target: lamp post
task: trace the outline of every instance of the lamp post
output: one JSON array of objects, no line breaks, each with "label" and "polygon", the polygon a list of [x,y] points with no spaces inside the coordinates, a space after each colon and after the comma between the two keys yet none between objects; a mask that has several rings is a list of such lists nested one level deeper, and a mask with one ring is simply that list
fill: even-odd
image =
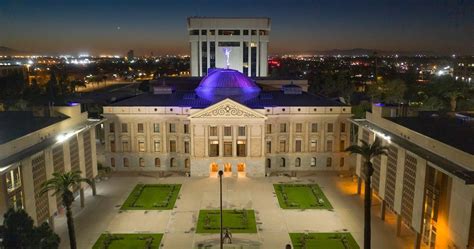
[{"label": "lamp post", "polygon": [[220,187],[220,249],[223,249],[223,222],[222,197],[222,181],[223,171],[221,170],[219,170],[218,175],[219,175]]}]

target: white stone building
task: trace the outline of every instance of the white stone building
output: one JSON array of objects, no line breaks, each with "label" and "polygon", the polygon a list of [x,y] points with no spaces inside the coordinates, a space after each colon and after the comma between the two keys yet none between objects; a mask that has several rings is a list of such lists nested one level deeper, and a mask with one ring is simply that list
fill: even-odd
[{"label": "white stone building", "polygon": [[216,69],[209,72],[194,91],[178,90],[171,86],[155,86],[153,92],[143,94],[104,107],[106,151],[106,164],[117,170],[136,170],[189,172],[193,176],[208,176],[214,174],[220,169],[236,175],[262,176],[275,172],[333,170],[348,170],[347,155],[342,151],[349,144],[350,138],[349,124],[347,119],[351,117],[351,107],[318,95],[309,94],[296,85],[288,84],[277,90],[263,91],[249,78],[236,70],[228,69]]},{"label": "white stone building", "polygon": [[[271,22],[269,18],[224,18],[202,17],[189,17],[187,21],[191,51],[191,76],[205,76],[208,70],[214,68],[229,68],[234,69],[250,77],[267,77],[268,65],[267,59],[268,53],[269,34],[271,27]],[[231,56],[225,56],[226,50]]]}]

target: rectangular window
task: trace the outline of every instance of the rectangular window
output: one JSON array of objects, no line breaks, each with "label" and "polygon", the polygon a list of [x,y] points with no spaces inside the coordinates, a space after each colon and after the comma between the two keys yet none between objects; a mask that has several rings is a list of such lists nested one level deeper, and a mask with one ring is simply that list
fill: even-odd
[{"label": "rectangular window", "polygon": [[215,68],[215,62],[216,58],[215,53],[215,43],[216,42],[212,41],[210,43],[210,68]]},{"label": "rectangular window", "polygon": [[237,141],[237,156],[240,157],[245,157],[246,155],[246,141],[240,140],[241,141]]},{"label": "rectangular window", "polygon": [[310,151],[312,152],[316,152],[317,150],[317,140],[313,139],[312,141],[311,139],[310,146]]},{"label": "rectangular window", "polygon": [[141,167],[145,167],[145,162],[144,158],[139,158],[139,166]]},{"label": "rectangular window", "polygon": [[330,157],[329,156],[326,160],[326,167],[331,167],[332,165],[332,158]]},{"label": "rectangular window", "polygon": [[201,72],[203,76],[207,74],[208,65],[207,64],[207,43],[208,42],[204,41],[202,42],[201,43],[201,62],[202,68]]},{"label": "rectangular window", "polygon": [[327,131],[328,133],[332,133],[333,131],[333,124],[332,123],[328,123],[327,126]]},{"label": "rectangular window", "polygon": [[210,141],[209,146],[209,156],[211,157],[215,157],[219,156],[219,142],[215,140],[214,141]]},{"label": "rectangular window", "polygon": [[201,35],[207,35],[207,30],[201,30]]},{"label": "rectangular window", "polygon": [[110,142],[110,150],[111,152],[115,152],[116,150],[115,142],[116,141],[112,140]]},{"label": "rectangular window", "polygon": [[317,133],[318,131],[318,124],[316,123],[312,123],[311,126],[311,132],[313,133]]},{"label": "rectangular window", "polygon": [[328,140],[326,144],[326,151],[331,152],[333,149],[333,142],[332,140]]},{"label": "rectangular window", "polygon": [[144,124],[142,123],[138,123],[137,128],[137,132],[140,133],[144,133]]},{"label": "rectangular window", "polygon": [[295,143],[295,152],[301,152],[302,150],[302,141],[300,140],[296,140]]},{"label": "rectangular window", "polygon": [[160,133],[160,124],[158,123],[154,123],[153,127],[154,133]]},{"label": "rectangular window", "polygon": [[295,127],[295,131],[298,133],[301,133],[302,131],[302,123],[297,123]]},{"label": "rectangular window", "polygon": [[138,148],[139,152],[145,152],[145,142],[143,141],[138,141]]},{"label": "rectangular window", "polygon": [[161,142],[156,140],[154,142],[154,151],[157,152],[161,152]]},{"label": "rectangular window", "polygon": [[190,142],[188,141],[184,141],[184,153],[190,153]]},{"label": "rectangular window", "polygon": [[176,133],[176,125],[174,123],[170,123],[169,126],[169,133]]},{"label": "rectangular window", "polygon": [[172,153],[176,153],[177,151],[176,145],[176,141],[174,140],[170,140],[169,143],[169,151]]},{"label": "rectangular window", "polygon": [[266,144],[266,153],[271,153],[271,141],[267,141]]},{"label": "rectangular window", "polygon": [[128,131],[128,124],[124,123],[122,123],[121,126],[122,133],[127,133]]},{"label": "rectangular window", "polygon": [[340,164],[339,165],[340,167],[344,167],[345,162],[344,161],[344,157],[341,157],[340,160]]},{"label": "rectangular window", "polygon": [[251,77],[256,77],[257,75],[257,48],[252,46],[252,43],[251,46]]},{"label": "rectangular window", "polygon": [[240,42],[218,42],[218,46],[221,47],[240,47]]},{"label": "rectangular window", "polygon": [[286,127],[286,123],[282,123],[281,125],[280,123],[280,132],[282,133],[286,133],[287,132]]},{"label": "rectangular window", "polygon": [[286,140],[280,140],[280,144],[279,148],[280,146],[279,151],[282,152],[286,152]]},{"label": "rectangular window", "polygon": [[225,126],[224,129],[224,136],[232,136],[232,127],[228,126]]},{"label": "rectangular window", "polygon": [[210,35],[215,35],[216,31],[215,33],[215,30],[209,30]]},{"label": "rectangular window", "polygon": [[209,136],[218,136],[218,133],[217,126],[213,126],[209,127]]},{"label": "rectangular window", "polygon": [[189,134],[189,124],[184,124],[183,129],[184,129],[184,133],[187,134]]},{"label": "rectangular window", "polygon": [[346,131],[346,127],[345,123],[341,123],[340,126],[340,131],[341,133],[345,133]]},{"label": "rectangular window", "polygon": [[225,157],[229,157],[232,156],[232,142],[224,142],[224,155]]},{"label": "rectangular window", "polygon": [[129,142],[127,141],[122,141],[122,151],[125,152],[129,152],[130,150],[129,146]]},{"label": "rectangular window", "polygon": [[246,127],[244,126],[239,126],[238,129],[238,136],[245,136],[246,134]]},{"label": "rectangular window", "polygon": [[248,69],[249,55],[249,48],[248,50],[249,43],[247,42],[243,42],[243,74],[246,76],[248,76]]},{"label": "rectangular window", "polygon": [[114,133],[115,132],[115,128],[114,123],[110,123],[109,126],[109,131],[110,133]]},{"label": "rectangular window", "polygon": [[271,134],[272,132],[272,124],[267,124],[266,127],[266,132],[267,134]]},{"label": "rectangular window", "polygon": [[243,30],[243,35],[249,35],[249,30]]},{"label": "rectangular window", "polygon": [[251,35],[257,35],[257,30],[251,30]]},{"label": "rectangular window", "polygon": [[340,147],[339,151],[341,151],[341,152],[345,150],[346,149],[345,146],[345,142],[346,141],[342,140],[340,142]]},{"label": "rectangular window", "polygon": [[240,30],[218,30],[218,35],[240,35]]}]

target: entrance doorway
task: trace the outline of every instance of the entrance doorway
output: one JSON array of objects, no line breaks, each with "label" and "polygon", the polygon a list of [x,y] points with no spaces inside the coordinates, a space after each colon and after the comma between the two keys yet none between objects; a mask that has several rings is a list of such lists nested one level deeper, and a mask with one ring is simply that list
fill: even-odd
[{"label": "entrance doorway", "polygon": [[224,163],[224,173],[231,173],[232,171],[232,167],[230,163],[226,163],[225,165]]},{"label": "entrance doorway", "polygon": [[212,163],[211,166],[211,172],[216,173],[218,172],[218,164],[216,163]]},{"label": "entrance doorway", "polygon": [[240,172],[238,173],[245,172],[245,164],[243,163],[239,163],[237,166],[237,171]]}]

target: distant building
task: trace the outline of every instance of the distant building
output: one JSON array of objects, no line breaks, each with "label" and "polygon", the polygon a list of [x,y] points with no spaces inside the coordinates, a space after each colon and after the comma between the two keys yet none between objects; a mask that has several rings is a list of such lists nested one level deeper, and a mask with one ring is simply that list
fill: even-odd
[{"label": "distant building", "polygon": [[[372,188],[375,195],[382,203],[382,217],[388,212],[394,213],[397,217],[398,231],[402,223],[415,232],[417,236],[415,248],[473,248],[474,244],[474,163],[474,114],[456,114],[457,117],[441,117],[436,114],[427,114],[421,113],[416,116],[405,115],[406,109],[395,106],[386,106],[378,104],[373,106],[372,111],[367,113],[367,119],[352,120],[358,128],[358,139],[371,143],[377,136],[382,138],[384,145],[388,146],[388,156],[379,156],[373,159],[374,172],[372,178]],[[357,155],[356,173],[359,177],[364,178],[363,159]]]},{"label": "distant building", "polygon": [[20,65],[9,65],[7,66],[0,66],[0,77],[4,77],[9,76],[15,74],[19,74],[23,76],[26,81],[28,78],[28,69],[26,66]]},{"label": "distant building", "polygon": [[210,68],[228,68],[237,70],[247,76],[252,77],[265,77],[268,73],[268,64],[267,60],[268,52],[269,34],[271,27],[271,22],[270,18],[224,18],[202,17],[188,17],[188,24],[189,38],[191,49],[191,76],[205,76]]},{"label": "distant building", "polygon": [[134,55],[134,50],[129,50],[127,53],[127,60],[129,61],[134,60],[135,56]]},{"label": "distant building", "polygon": [[461,81],[466,82],[472,85],[474,84],[474,58],[472,57],[464,57],[466,58],[461,58],[456,61],[455,63],[453,75],[455,79]]},{"label": "distant building", "polygon": [[[73,170],[78,170],[82,172],[82,176],[93,180],[97,175],[97,160],[95,127],[99,121],[88,121],[86,112],[81,113],[80,105],[72,106],[54,107],[51,114],[43,109],[33,112],[0,112],[0,220],[4,219],[3,215],[10,207],[25,209],[37,224],[47,221],[53,224],[55,215],[62,210],[61,197],[53,196],[49,193],[39,195],[43,183],[52,177],[53,172],[67,172]],[[83,203],[85,184],[74,190]]]}]

